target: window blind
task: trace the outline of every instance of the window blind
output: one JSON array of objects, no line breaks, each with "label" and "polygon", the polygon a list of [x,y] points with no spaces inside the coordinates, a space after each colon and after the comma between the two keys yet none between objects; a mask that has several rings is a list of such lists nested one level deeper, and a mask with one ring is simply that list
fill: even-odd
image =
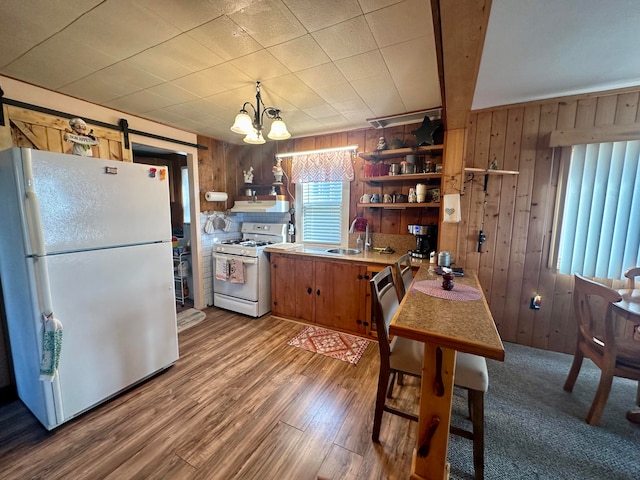
[{"label": "window blind", "polygon": [[622,278],[626,269],[640,264],[640,141],[627,141],[573,146],[568,175],[559,246],[558,265],[560,273],[568,274],[579,273],[586,276],[602,278]]},{"label": "window blind", "polygon": [[341,244],[341,231],[343,186],[342,182],[313,182],[301,184],[302,190],[302,224],[303,242],[334,244]]}]

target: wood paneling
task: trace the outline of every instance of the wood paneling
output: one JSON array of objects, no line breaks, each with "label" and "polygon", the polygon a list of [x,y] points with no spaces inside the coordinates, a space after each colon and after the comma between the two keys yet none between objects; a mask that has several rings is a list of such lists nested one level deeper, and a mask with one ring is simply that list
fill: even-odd
[{"label": "wood paneling", "polygon": [[[552,223],[555,207],[561,149],[549,148],[549,139],[552,132],[562,131],[574,138],[581,131],[597,132],[599,138],[608,132],[633,131],[640,127],[638,104],[640,89],[612,94],[593,95],[511,106],[471,113],[468,127],[465,154],[465,166],[485,168],[494,160],[502,169],[519,171],[519,175],[499,177],[491,175],[484,193],[482,186],[484,179],[480,174],[466,180],[462,204],[463,220],[459,225],[456,262],[467,268],[477,269],[493,315],[503,340],[556,351],[573,352],[575,341],[575,328],[572,316],[572,298],[573,280],[571,276],[558,274],[548,267]],[[536,311],[529,308],[531,297],[536,293],[543,295],[542,308]],[[488,236],[481,253],[476,253],[478,232],[481,227]],[[608,284],[614,287],[623,283],[609,280]]]}]

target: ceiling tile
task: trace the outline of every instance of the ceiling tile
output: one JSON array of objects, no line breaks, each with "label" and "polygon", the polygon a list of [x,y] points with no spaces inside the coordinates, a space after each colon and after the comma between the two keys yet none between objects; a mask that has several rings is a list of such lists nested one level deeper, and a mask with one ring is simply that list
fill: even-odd
[{"label": "ceiling tile", "polygon": [[317,1],[309,0],[284,0],[284,2],[289,9],[304,26],[310,32],[325,28],[357,16],[363,15],[357,0],[323,0],[320,6]]},{"label": "ceiling tile", "polygon": [[67,33],[76,38],[81,38],[85,44],[114,57],[124,59],[171,38],[179,34],[179,30],[146,8],[136,3],[125,0],[110,0],[102,2],[96,7],[79,18],[67,28]]},{"label": "ceiling tile", "polygon": [[345,77],[333,63],[326,63],[321,65],[297,72],[296,75],[311,88],[315,90],[345,83]]},{"label": "ceiling tile", "polygon": [[373,50],[377,48],[374,38],[363,15],[322,30],[312,33],[313,37],[332,60],[337,60]]},{"label": "ceiling tile", "polygon": [[188,32],[187,34],[212,51],[214,51],[224,59],[229,60],[252,53],[261,49],[261,45],[244,30],[227,17],[220,17]]},{"label": "ceiling tile", "polygon": [[312,118],[318,119],[337,116],[338,113],[333,107],[327,104],[326,104],[301,110]]},{"label": "ceiling tile", "polygon": [[172,80],[207,68],[225,61],[221,57],[205,47],[188,35],[183,34],[142,52],[127,60],[135,63],[141,68],[165,80]]},{"label": "ceiling tile", "polygon": [[434,35],[433,30],[430,2],[427,0],[405,0],[405,1],[373,12],[366,15],[366,19],[378,46],[383,47],[406,41],[427,34]]},{"label": "ceiling tile", "polygon": [[174,0],[136,0],[136,2],[144,6],[162,18],[169,23],[175,26],[184,32],[192,29],[212,19],[230,12],[229,4],[237,4],[239,9],[242,2],[223,2],[207,0],[193,0],[177,2]]},{"label": "ceiling tile", "polygon": [[391,76],[405,105],[412,105],[411,110],[418,110],[424,108],[432,108],[442,105],[435,49],[431,35],[420,38],[381,49],[382,56],[387,64]]},{"label": "ceiling tile", "polygon": [[264,49],[230,61],[232,65],[252,78],[261,81],[289,73],[289,70],[277,59],[266,50]]},{"label": "ceiling tile", "polygon": [[[73,54],[58,56],[58,52],[68,50],[69,45],[74,44],[74,40],[66,31],[52,37],[33,48],[5,68],[4,72],[17,78],[38,84],[48,88],[57,88],[82,78],[117,61],[118,60],[83,44],[76,45],[73,49]],[[46,75],[41,81],[42,71],[47,71]]]},{"label": "ceiling tile", "polygon": [[357,93],[351,85],[345,81],[342,83],[314,89],[319,96],[327,102],[331,104],[340,103],[352,100],[359,100],[360,98]]},{"label": "ceiling tile", "polygon": [[387,71],[387,66],[382,56],[378,50],[374,50],[366,53],[349,57],[335,62],[335,63],[347,80],[352,81],[360,80],[377,76],[382,72]]},{"label": "ceiling tile", "polygon": [[212,82],[211,76],[203,71],[204,72],[198,72],[173,80],[172,83],[177,86],[199,97],[206,97],[223,91],[226,89],[219,84]]},{"label": "ceiling tile", "polygon": [[288,68],[290,71],[295,72],[329,62],[329,58],[315,41],[311,35],[305,35],[293,40],[269,48],[268,51]]},{"label": "ceiling tile", "polygon": [[167,82],[147,89],[151,92],[171,100],[171,104],[177,104],[196,100],[198,97],[170,82]]},{"label": "ceiling tile", "polygon": [[33,42],[15,37],[11,35],[5,35],[4,33],[0,28],[0,44],[2,47],[0,50],[0,68],[6,66],[21,55],[29,50],[33,46]]},{"label": "ceiling tile", "polygon": [[372,11],[380,9],[394,4],[399,2],[399,0],[358,0],[363,12],[368,13]]},{"label": "ceiling tile", "polygon": [[292,39],[308,33],[301,24],[284,4],[281,0],[264,0],[262,1],[253,3],[235,13],[228,16],[244,30],[248,33],[265,48],[288,41]]},{"label": "ceiling tile", "polygon": [[378,116],[402,113],[406,112],[407,110],[389,74],[387,73],[382,73],[378,76],[352,82],[354,88],[373,113]]},{"label": "ceiling tile", "polygon": [[[325,104],[325,101],[296,76],[291,74],[272,79],[269,83],[269,92],[272,92],[287,100],[291,104],[299,109],[315,107]],[[273,105],[280,108],[284,111],[284,107],[280,104]]]},{"label": "ceiling tile", "polygon": [[134,93],[105,103],[106,106],[119,110],[126,110],[131,113],[138,114],[142,114],[148,111],[158,109],[172,104],[172,102],[163,97],[146,90],[142,90]]},{"label": "ceiling tile", "polygon": [[[16,38],[33,45],[37,44],[62,30],[77,18],[101,3],[101,0],[80,0],[72,2],[64,0],[51,0],[49,1],[3,1],[1,6],[2,10],[0,17],[0,31],[3,36]],[[1,49],[5,48],[4,42]]]}]

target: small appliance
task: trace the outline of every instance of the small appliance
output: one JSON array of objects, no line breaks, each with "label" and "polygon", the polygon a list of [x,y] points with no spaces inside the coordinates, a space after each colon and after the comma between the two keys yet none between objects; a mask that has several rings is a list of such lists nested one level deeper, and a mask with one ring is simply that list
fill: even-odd
[{"label": "small appliance", "polygon": [[413,234],[416,238],[416,249],[409,251],[410,256],[417,258],[430,258],[431,253],[437,250],[437,232],[438,228],[437,225],[409,225],[408,227],[409,233]]}]

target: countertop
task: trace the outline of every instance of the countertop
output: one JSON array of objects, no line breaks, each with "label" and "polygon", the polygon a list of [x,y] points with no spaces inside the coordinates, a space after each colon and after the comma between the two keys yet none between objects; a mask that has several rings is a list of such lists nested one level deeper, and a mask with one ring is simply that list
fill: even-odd
[{"label": "countertop", "polygon": [[[396,263],[400,257],[404,255],[408,251],[396,251],[390,254],[386,253],[379,253],[375,251],[365,252],[352,255],[329,253],[325,249],[319,248],[310,248],[297,244],[279,244],[274,246],[269,246],[265,248],[265,252],[300,256],[315,257],[320,257],[326,260],[335,260],[348,261],[358,263],[388,265],[392,265]],[[411,263],[417,267],[424,265],[430,265],[428,259],[421,259],[411,258]]]}]

